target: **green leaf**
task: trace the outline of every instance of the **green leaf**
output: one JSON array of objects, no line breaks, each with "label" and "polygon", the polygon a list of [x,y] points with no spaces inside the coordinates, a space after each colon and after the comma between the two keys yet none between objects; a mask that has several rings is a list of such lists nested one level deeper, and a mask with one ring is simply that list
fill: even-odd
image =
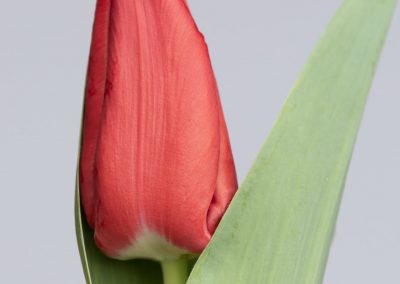
[{"label": "green leaf", "polygon": [[298,81],[292,90],[274,127],[245,180],[230,206],[208,247],[201,255],[191,274],[188,284],[227,283],[314,284],[322,282],[325,267],[347,170],[376,65],[395,6],[396,0],[346,0],[329,25],[323,37],[309,59]]},{"label": "green leaf", "polygon": [[105,256],[99,251],[95,245],[92,231],[87,224],[86,220],[82,214],[79,195],[79,185],[76,185],[75,212],[76,229],[79,249],[86,281],[89,284],[163,284],[161,269],[159,263],[146,260],[138,260],[124,261],[114,260]]}]

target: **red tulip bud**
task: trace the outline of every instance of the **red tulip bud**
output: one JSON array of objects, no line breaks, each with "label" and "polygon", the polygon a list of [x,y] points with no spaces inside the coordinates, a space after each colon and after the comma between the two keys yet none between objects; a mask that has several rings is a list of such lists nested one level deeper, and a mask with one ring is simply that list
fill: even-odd
[{"label": "red tulip bud", "polygon": [[80,186],[82,202],[89,225],[94,229],[96,244],[104,253],[113,258],[124,259],[141,257],[162,260],[178,258],[181,254],[201,252],[208,242],[237,188],[237,182],[232,155],[217,88],[204,38],[197,28],[184,0],[98,0],[94,25],[87,79],[80,166]]}]

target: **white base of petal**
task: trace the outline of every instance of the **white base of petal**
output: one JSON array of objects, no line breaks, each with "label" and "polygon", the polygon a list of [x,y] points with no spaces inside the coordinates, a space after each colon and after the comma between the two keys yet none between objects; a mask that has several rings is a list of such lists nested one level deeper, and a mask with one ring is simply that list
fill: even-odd
[{"label": "white base of petal", "polygon": [[176,259],[185,254],[189,254],[189,252],[172,244],[162,236],[146,228],[139,237],[132,241],[132,245],[121,251],[116,259],[125,260],[137,258],[143,258],[152,259],[157,261],[172,260]]}]

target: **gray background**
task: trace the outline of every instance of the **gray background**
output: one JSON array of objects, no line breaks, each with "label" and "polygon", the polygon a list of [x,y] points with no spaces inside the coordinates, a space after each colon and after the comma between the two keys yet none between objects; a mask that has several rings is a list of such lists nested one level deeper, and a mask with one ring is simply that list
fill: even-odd
[{"label": "gray background", "polygon": [[[0,283],[84,283],[75,238],[73,215],[74,178],[83,89],[95,1],[25,0],[13,0],[0,2],[0,195]],[[208,43],[219,86],[229,129],[240,181],[242,181],[272,125],[284,100],[317,40],[341,1],[283,0],[279,1],[259,0],[240,1],[232,0],[189,0],[192,12]],[[400,283],[400,228],[399,224],[400,208],[400,157],[399,112],[400,52],[400,9],[398,9],[378,69],[352,161],[338,223],[325,278],[325,284],[353,284]]]}]

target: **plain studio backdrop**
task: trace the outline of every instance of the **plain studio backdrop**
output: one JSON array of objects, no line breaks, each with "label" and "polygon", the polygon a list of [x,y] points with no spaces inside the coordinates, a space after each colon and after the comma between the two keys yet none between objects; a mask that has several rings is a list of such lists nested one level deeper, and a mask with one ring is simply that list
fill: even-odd
[{"label": "plain studio backdrop", "polygon": [[[1,1],[0,8],[0,189],[0,283],[76,284],[84,282],[75,236],[73,209],[74,183],[85,74],[90,41],[95,1],[25,0]],[[194,17],[208,44],[221,95],[240,181],[242,181],[274,122],[285,98],[309,55],[341,1],[285,0],[280,1],[260,0],[239,1],[233,0],[189,0]],[[374,81],[350,169],[325,276],[324,284],[390,284],[400,283],[399,267],[400,263],[400,146],[399,124],[400,120],[400,10],[398,6]]]}]

